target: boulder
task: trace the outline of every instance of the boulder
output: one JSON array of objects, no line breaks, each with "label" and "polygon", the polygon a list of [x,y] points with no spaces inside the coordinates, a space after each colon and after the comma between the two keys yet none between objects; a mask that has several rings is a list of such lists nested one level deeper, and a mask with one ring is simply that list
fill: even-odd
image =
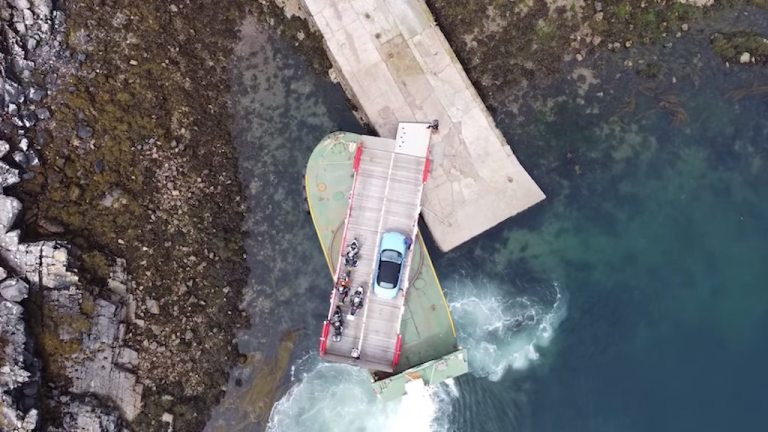
[{"label": "boulder", "polygon": [[3,140],[0,140],[0,157],[5,156],[3,155],[7,154],[10,149],[10,145],[7,141]]},{"label": "boulder", "polygon": [[5,163],[0,160],[0,187],[4,188],[15,184],[19,182],[20,178],[18,170],[12,168]]},{"label": "boulder", "polygon": [[147,298],[146,302],[146,306],[149,313],[154,314],[159,314],[160,312],[159,303],[155,300]]},{"label": "boulder", "polygon": [[11,227],[21,209],[21,203],[16,198],[0,195],[0,233],[6,233]]},{"label": "boulder", "polygon": [[28,296],[29,288],[25,282],[17,278],[10,278],[0,282],[0,295],[5,299],[14,302],[19,302],[23,300]]},{"label": "boulder", "polygon": [[751,54],[748,52],[744,52],[740,55],[739,60],[739,62],[742,64],[747,64],[751,62],[752,58]]}]

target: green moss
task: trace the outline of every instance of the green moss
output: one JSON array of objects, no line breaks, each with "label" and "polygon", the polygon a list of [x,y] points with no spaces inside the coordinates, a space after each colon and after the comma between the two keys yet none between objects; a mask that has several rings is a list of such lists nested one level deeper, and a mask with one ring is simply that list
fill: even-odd
[{"label": "green moss", "polygon": [[656,63],[648,63],[636,70],[636,73],[640,76],[647,78],[657,78],[660,76],[662,68],[660,64]]},{"label": "green moss", "polygon": [[[85,253],[81,256],[82,278],[91,295],[85,295],[79,309],[86,315],[93,313],[95,288],[108,280],[110,255],[127,259],[129,277],[149,296],[157,299],[174,298],[174,288],[190,282],[192,294],[206,304],[183,303],[161,315],[147,317],[148,323],[172,331],[183,322],[199,320],[200,338],[213,331],[222,336],[196,341],[196,349],[179,343],[172,355],[193,360],[179,362],[170,355],[153,360],[146,377],[157,384],[157,393],[178,396],[191,415],[174,421],[179,430],[201,430],[209,407],[217,403],[229,364],[235,359],[231,330],[244,322],[237,312],[246,271],[240,233],[242,220],[236,158],[229,131],[229,66],[239,26],[246,15],[263,8],[251,0],[233,0],[224,9],[217,2],[198,2],[170,11],[167,2],[154,2],[74,0],[63,4],[68,26],[67,38],[73,51],[84,50],[87,55],[79,70],[48,97],[54,117],[47,146],[41,148],[43,165],[36,178],[22,184],[25,210],[31,215],[23,232],[32,237],[45,234],[36,226],[36,220],[53,220],[65,227],[64,237]],[[53,374],[59,373],[60,360],[73,353],[77,343],[59,341],[50,319],[37,328]],[[126,339],[139,351],[145,339],[164,343],[159,336],[130,329]],[[87,322],[75,317],[57,317],[58,323],[83,332]],[[217,255],[216,265],[201,266],[200,245],[205,245]],[[142,416],[134,426],[136,430],[161,430],[164,426]],[[92,138],[80,139],[75,133],[79,121],[93,130]],[[79,35],[88,35],[88,47],[73,46]],[[309,33],[307,24],[295,19],[289,24]],[[180,193],[178,202],[170,202],[170,188]],[[188,376],[202,377],[194,388]],[[109,206],[101,204],[107,195],[113,198]],[[318,38],[314,55],[321,51]]]},{"label": "green moss", "polygon": [[743,53],[748,53],[755,59],[755,63],[760,64],[768,64],[768,37],[757,33],[741,31],[742,32],[717,33],[712,36],[711,41],[711,46],[714,52],[723,60],[738,63]]},{"label": "green moss", "polygon": [[606,6],[602,20],[591,20],[590,26],[594,32],[609,40],[618,41],[625,41],[630,40],[641,43],[655,43],[673,37],[679,30],[681,25],[704,13],[701,9],[691,5],[675,2],[670,4],[659,2],[647,2],[640,0],[629,0],[619,4]]},{"label": "green moss", "polygon": [[630,5],[627,3],[622,3],[614,7],[615,16],[623,19],[628,17],[630,13]]},{"label": "green moss", "polygon": [[83,297],[81,301],[80,308],[81,312],[87,316],[92,316],[95,311],[95,303],[94,299],[91,295],[87,293],[83,293]]},{"label": "green moss", "polygon": [[82,269],[91,277],[99,281],[107,281],[110,275],[110,264],[108,259],[102,252],[96,251],[92,251],[82,255]]},{"label": "green moss", "polygon": [[67,380],[65,372],[67,362],[81,350],[81,339],[77,337],[64,341],[59,338],[59,328],[64,327],[74,334],[79,335],[90,330],[90,322],[85,316],[78,314],[61,313],[47,305],[43,308],[42,323],[38,333],[39,350],[44,361],[46,376],[53,382],[61,382]]},{"label": "green moss", "polygon": [[0,335],[0,367],[1,367],[7,364],[7,360],[5,352],[6,347],[8,346],[8,342],[7,338],[3,335]]}]

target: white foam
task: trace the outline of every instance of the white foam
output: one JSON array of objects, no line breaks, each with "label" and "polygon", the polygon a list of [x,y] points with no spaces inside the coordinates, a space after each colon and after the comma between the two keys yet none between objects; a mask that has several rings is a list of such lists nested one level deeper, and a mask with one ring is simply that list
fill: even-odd
[{"label": "white foam", "polygon": [[[292,388],[273,406],[267,429],[271,432],[332,432],[336,431],[353,432],[408,432],[447,431],[453,401],[461,395],[455,380],[451,379],[435,387],[419,387],[409,388],[410,393],[398,400],[383,402],[376,397],[370,385],[370,377],[366,371],[346,365],[321,363],[315,355],[293,366],[291,370]],[[542,304],[524,297],[509,299],[490,283],[459,282],[449,295],[452,300],[450,304],[458,333],[460,344],[468,350],[471,373],[494,381],[499,380],[508,369],[525,369],[540,356],[538,349],[549,344],[557,327],[565,316],[565,298],[555,284],[557,295],[553,305]]]},{"label": "white foam", "polygon": [[388,402],[381,401],[374,394],[370,384],[370,377],[366,371],[346,365],[320,363],[310,368],[273,408],[267,428],[269,432],[314,431],[332,432],[401,431],[426,432],[447,429],[446,421],[451,408],[450,400],[459,394],[453,382],[433,388],[416,388],[403,398]]},{"label": "white foam", "polygon": [[474,375],[485,377],[493,381],[498,381],[509,368],[520,370],[527,368],[540,357],[539,349],[549,344],[559,323],[564,319],[566,312],[566,300],[558,285],[554,284],[556,296],[553,305],[546,305],[526,297],[508,298],[492,283],[475,283],[468,281],[456,281],[456,288],[449,293],[451,311],[456,325],[459,343],[468,350],[470,370]]}]

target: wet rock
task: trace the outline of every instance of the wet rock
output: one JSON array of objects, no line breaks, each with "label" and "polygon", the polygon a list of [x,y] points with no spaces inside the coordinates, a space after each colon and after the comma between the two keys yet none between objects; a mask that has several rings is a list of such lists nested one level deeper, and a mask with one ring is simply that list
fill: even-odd
[{"label": "wet rock", "polygon": [[12,156],[15,162],[24,167],[28,166],[28,161],[26,153],[23,151],[19,150],[14,152],[13,152]]},{"label": "wet rock", "polygon": [[[27,166],[36,166],[40,164],[40,162],[36,152],[31,149],[24,153],[25,154]],[[34,174],[30,172],[24,174]]]},{"label": "wet rock", "polygon": [[729,63],[750,64],[768,64],[768,39],[765,35],[753,32],[739,31],[735,32],[716,33],[712,35],[710,42],[713,50],[720,58]]},{"label": "wet rock", "polygon": [[32,126],[36,123],[37,119],[35,114],[33,110],[32,112],[26,112],[21,115],[21,120],[23,125],[28,128]]},{"label": "wet rock", "polygon": [[44,218],[40,218],[37,222],[39,228],[45,232],[51,234],[60,234],[65,232],[65,228],[60,223]]},{"label": "wet rock", "polygon": [[93,130],[90,127],[83,123],[78,123],[76,127],[76,135],[81,139],[86,139],[90,138],[93,134]]},{"label": "wet rock", "polygon": [[157,301],[152,299],[147,299],[146,302],[146,306],[148,311],[152,314],[159,314],[160,310],[159,305]]},{"label": "wet rock", "polygon": [[14,302],[20,302],[28,296],[29,288],[25,282],[17,278],[11,278],[0,282],[0,295],[7,300]]},{"label": "wet rock", "polygon": [[34,111],[36,116],[39,120],[46,120],[51,118],[51,114],[49,109],[42,107],[44,108],[39,108]]},{"label": "wet rock", "polygon": [[36,87],[32,86],[34,87],[30,87],[27,91],[27,99],[34,102],[39,102],[46,95],[46,91],[47,90]]},{"label": "wet rock", "polygon": [[32,71],[35,67],[35,63],[31,61],[18,58],[13,58],[11,62],[11,70],[15,76],[20,78],[23,82],[30,81]]},{"label": "wet rock", "polygon": [[4,88],[4,96],[6,103],[20,103],[24,101],[24,94],[23,90],[19,84],[10,79],[6,78]]}]

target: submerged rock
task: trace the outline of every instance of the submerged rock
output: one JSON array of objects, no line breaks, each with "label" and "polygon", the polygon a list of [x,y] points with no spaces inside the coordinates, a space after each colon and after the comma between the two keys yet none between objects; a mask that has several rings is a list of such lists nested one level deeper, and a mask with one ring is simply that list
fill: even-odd
[{"label": "submerged rock", "polygon": [[719,57],[725,61],[747,65],[754,64],[768,64],[768,37],[754,32],[740,31],[732,32],[715,33],[711,38],[710,42],[713,50]]},{"label": "submerged rock", "polygon": [[90,127],[83,123],[79,123],[76,127],[76,135],[81,139],[86,139],[90,138],[93,134],[93,130]]}]

